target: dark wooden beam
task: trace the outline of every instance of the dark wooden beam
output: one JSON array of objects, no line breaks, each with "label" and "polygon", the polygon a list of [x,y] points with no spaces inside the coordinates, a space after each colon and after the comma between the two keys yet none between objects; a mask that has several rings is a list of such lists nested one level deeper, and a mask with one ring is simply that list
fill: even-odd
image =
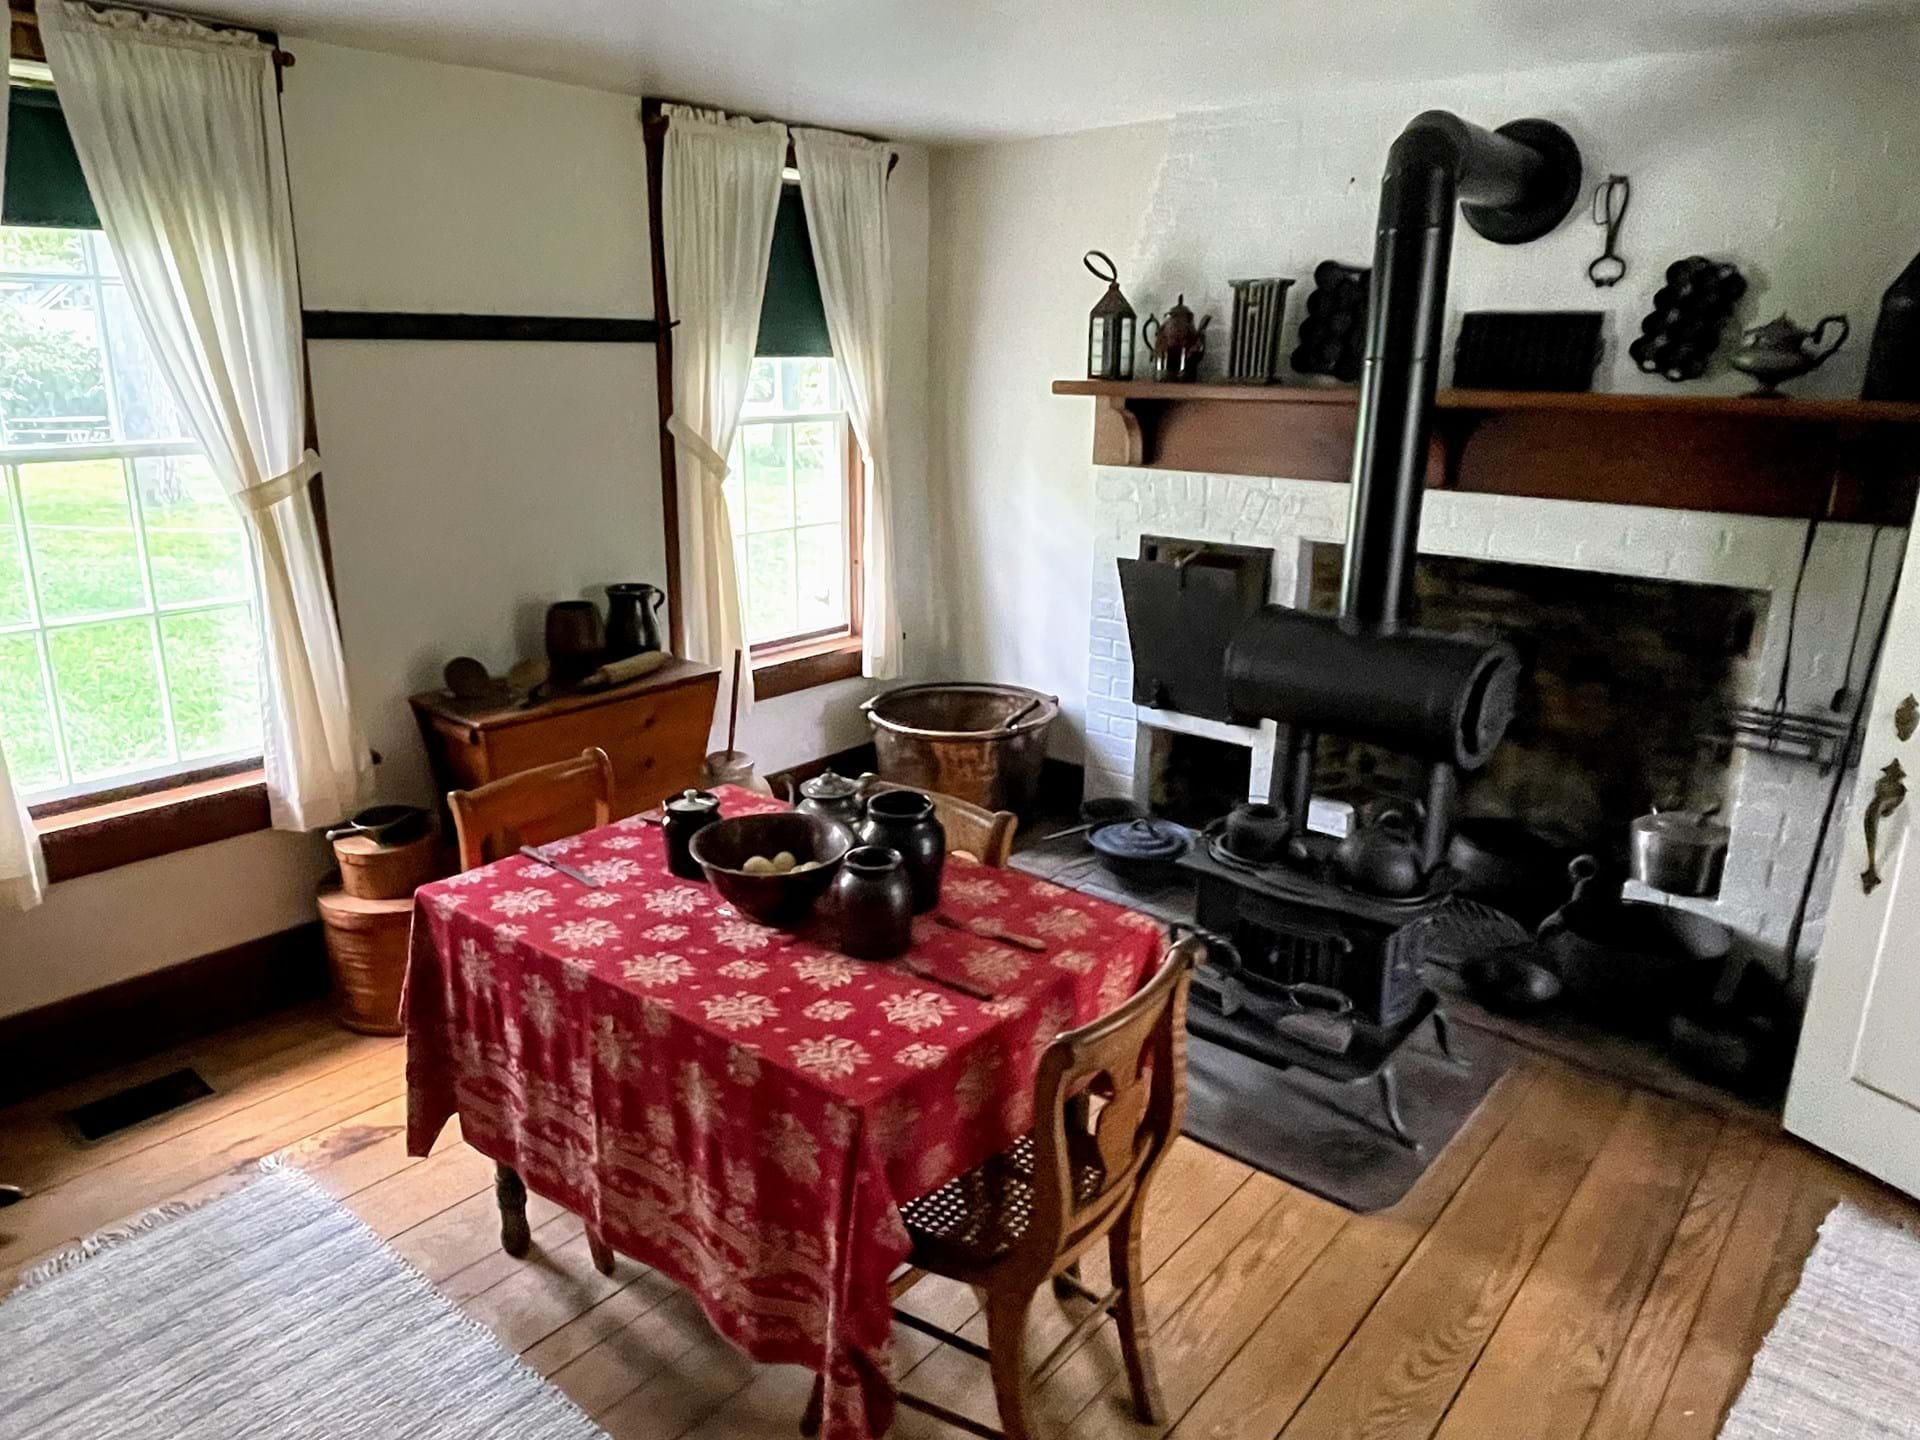
[{"label": "dark wooden beam", "polygon": [[455,341],[494,341],[641,344],[658,343],[664,331],[654,318],[586,317],[309,310],[302,313],[308,340]]}]

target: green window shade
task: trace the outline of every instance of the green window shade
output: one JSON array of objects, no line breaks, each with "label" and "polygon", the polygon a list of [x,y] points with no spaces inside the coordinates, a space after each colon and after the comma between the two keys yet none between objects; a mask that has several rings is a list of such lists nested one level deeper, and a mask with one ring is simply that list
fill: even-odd
[{"label": "green window shade", "polygon": [[826,357],[832,354],[818,278],[799,185],[783,185],[771,247],[770,265],[757,340],[756,355],[781,357]]},{"label": "green window shade", "polygon": [[100,229],[100,223],[55,92],[46,88],[18,86],[8,89],[9,127],[0,220],[9,225],[75,229]]}]

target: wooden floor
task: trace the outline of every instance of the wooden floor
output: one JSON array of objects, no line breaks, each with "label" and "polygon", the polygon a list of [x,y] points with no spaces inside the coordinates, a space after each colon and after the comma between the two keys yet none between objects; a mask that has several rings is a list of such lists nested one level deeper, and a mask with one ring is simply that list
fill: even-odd
[{"label": "wooden floor", "polygon": [[[1401,1205],[1358,1217],[1184,1140],[1158,1178],[1146,1231],[1152,1340],[1172,1423],[1153,1429],[1131,1419],[1110,1322],[1049,1380],[1037,1399],[1047,1433],[1086,1439],[1170,1434],[1183,1440],[1355,1437],[1674,1439],[1714,1436],[1759,1341],[1794,1284],[1823,1214],[1840,1197],[1912,1216],[1917,1208],[1796,1142],[1539,1058],[1511,1072]],[[534,1199],[535,1256],[518,1263],[498,1252],[490,1165],[449,1132],[430,1160],[403,1154],[403,1043],[348,1035],[312,1010],[233,1033],[0,1113],[0,1177],[37,1192],[0,1215],[0,1291],[33,1256],[169,1198],[202,1196],[242,1181],[260,1156],[285,1151],[619,1440],[791,1436],[808,1387],[801,1371],[752,1365],[716,1336],[684,1294],[624,1259],[612,1279],[593,1271],[579,1222]],[[186,1062],[199,1067],[215,1095],[89,1147],[70,1140],[53,1117],[74,1103]],[[994,1413],[983,1365],[902,1328],[897,1346],[906,1385],[985,1421]],[[972,1292],[928,1280],[906,1298],[908,1308],[984,1341]],[[961,1433],[905,1411],[893,1434],[915,1440],[952,1440]],[[1048,1298],[1035,1307],[1039,1346],[1070,1328],[1073,1316]]]}]

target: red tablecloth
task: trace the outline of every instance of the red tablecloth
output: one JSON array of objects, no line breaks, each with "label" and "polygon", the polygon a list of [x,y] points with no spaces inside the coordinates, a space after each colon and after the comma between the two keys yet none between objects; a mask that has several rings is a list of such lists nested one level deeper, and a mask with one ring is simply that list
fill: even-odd
[{"label": "red tablecloth", "polygon": [[[605,886],[591,890],[525,858],[510,858],[417,891],[406,994],[409,1153],[423,1156],[455,1112],[469,1145],[518,1171],[532,1189],[580,1215],[612,1245],[669,1275],[696,1295],[717,1328],[759,1361],[803,1364],[827,1376],[826,1434],[833,1438],[883,1435],[893,1415],[888,1278],[910,1249],[897,1207],[999,1151],[1030,1126],[1036,1061],[1054,1035],[1112,1009],[1134,990],[1162,943],[1158,925],[1145,917],[1017,873],[949,859],[940,912],[960,920],[986,915],[1048,944],[1041,954],[918,919],[912,963],[994,993],[984,1002],[888,965],[844,958],[822,939],[776,931],[747,920],[706,886],[667,873],[661,830],[633,818],[548,847]],[[765,797],[723,787],[724,814],[782,808]]]}]

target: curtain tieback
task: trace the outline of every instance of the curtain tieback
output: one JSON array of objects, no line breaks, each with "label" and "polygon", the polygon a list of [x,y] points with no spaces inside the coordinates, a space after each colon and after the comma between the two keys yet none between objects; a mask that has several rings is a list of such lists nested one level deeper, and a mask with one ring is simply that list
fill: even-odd
[{"label": "curtain tieback", "polygon": [[239,491],[234,496],[236,503],[257,517],[274,505],[304,489],[321,470],[321,459],[313,449],[307,449],[299,463],[285,473]]},{"label": "curtain tieback", "polygon": [[723,485],[729,469],[728,461],[701,435],[677,415],[668,417],[667,427],[669,431],[696,459],[716,489]]}]

